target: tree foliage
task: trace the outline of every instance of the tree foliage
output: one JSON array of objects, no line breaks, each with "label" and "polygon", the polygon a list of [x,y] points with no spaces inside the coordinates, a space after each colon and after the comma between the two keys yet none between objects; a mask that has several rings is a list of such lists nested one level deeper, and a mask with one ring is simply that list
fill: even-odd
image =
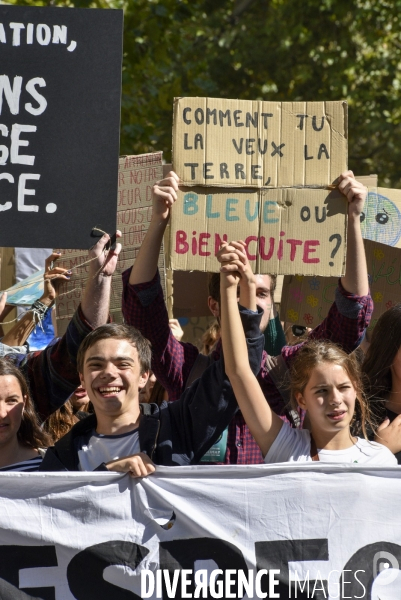
[{"label": "tree foliage", "polygon": [[[380,185],[397,187],[401,185],[401,72],[401,0],[125,0],[55,0],[49,4],[83,7],[124,8],[125,17],[121,142],[121,151],[124,155],[162,149],[167,162],[171,157],[172,105],[174,96],[195,95],[201,96],[289,101],[326,100],[346,100],[349,104],[349,166],[358,174],[378,173]],[[18,4],[48,4],[35,0],[17,0]]]}]

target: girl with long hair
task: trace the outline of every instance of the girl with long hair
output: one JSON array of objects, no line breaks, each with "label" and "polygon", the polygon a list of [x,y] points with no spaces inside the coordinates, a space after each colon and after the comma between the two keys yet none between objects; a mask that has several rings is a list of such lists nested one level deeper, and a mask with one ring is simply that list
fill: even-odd
[{"label": "girl with long hair", "polygon": [[399,464],[401,464],[401,323],[401,304],[397,304],[382,314],[374,328],[366,355],[362,365],[366,393],[373,413],[378,421],[383,423],[378,429],[376,439],[386,444],[395,454]]},{"label": "girl with long hair", "polygon": [[[370,422],[370,412],[363,393],[359,368],[356,360],[335,345],[328,342],[316,341],[307,342],[298,352],[292,364],[290,373],[292,400],[307,413],[311,427],[309,431],[305,429],[293,429],[272,411],[246,359],[245,339],[238,311],[236,290],[238,279],[244,267],[240,252],[221,267],[221,328],[226,371],[234,390],[238,403],[246,422],[264,457],[266,463],[318,460],[328,462],[366,463],[390,466],[398,464],[394,455],[384,445],[366,440],[366,424]],[[351,434],[351,426],[358,425],[363,438]],[[249,298],[249,309],[256,310],[256,295]],[[357,406],[358,423],[354,425],[354,415]]]},{"label": "girl with long hair", "polygon": [[16,367],[6,358],[0,358],[0,472],[7,471],[24,471],[28,472],[37,471],[42,460],[42,456],[38,450],[46,447],[51,443],[48,435],[41,429],[32,401],[26,380],[20,370]]}]

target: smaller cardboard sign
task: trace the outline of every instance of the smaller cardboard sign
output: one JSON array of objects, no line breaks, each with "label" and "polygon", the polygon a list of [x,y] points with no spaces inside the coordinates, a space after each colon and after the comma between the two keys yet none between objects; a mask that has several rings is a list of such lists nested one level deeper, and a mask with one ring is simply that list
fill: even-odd
[{"label": "smaller cardboard sign", "polygon": [[[335,291],[337,284],[337,278],[327,277],[285,276],[284,281],[282,299],[280,310],[280,319],[296,324],[303,325],[313,328],[319,324],[326,316],[334,299]],[[371,293],[374,303],[374,311],[370,327],[374,327],[378,319],[385,311],[401,301],[401,249],[392,247],[369,240],[364,241],[367,262]]]},{"label": "smaller cardboard sign", "polygon": [[[117,228],[121,230],[123,237],[119,240],[123,246],[120,254],[116,271],[112,279],[112,289],[110,303],[110,313],[114,322],[122,322],[121,304],[122,292],[122,272],[132,266],[148,229],[152,213],[152,188],[155,183],[163,178],[162,151],[138,156],[125,156],[120,158],[119,165],[119,178],[117,212]],[[57,302],[57,318],[58,334],[64,331],[81,300],[83,290],[89,272],[88,255],[87,250],[65,250],[57,264],[65,268],[73,269],[71,280],[62,284]],[[159,266],[163,290],[165,290],[165,275],[164,250],[163,245],[159,256]]]},{"label": "smaller cardboard sign", "polygon": [[246,242],[248,255],[253,271],[262,274],[299,274],[339,275],[343,273],[345,254],[347,201],[338,190],[329,191],[320,189],[267,189],[259,190],[242,188],[232,189],[196,188],[180,188],[177,201],[172,211],[170,230],[170,267],[174,270],[193,270],[215,272],[219,271],[219,264],[215,257],[222,242],[242,239]]},{"label": "smaller cardboard sign", "polygon": [[173,148],[173,166],[184,185],[268,187],[325,186],[334,183],[347,166],[347,104],[343,102],[272,102],[192,97],[175,98],[174,105]]},{"label": "smaller cardboard sign", "polygon": [[369,191],[361,221],[362,234],[364,238],[380,242],[391,246],[395,246],[401,248],[401,190],[399,190],[369,186]]}]

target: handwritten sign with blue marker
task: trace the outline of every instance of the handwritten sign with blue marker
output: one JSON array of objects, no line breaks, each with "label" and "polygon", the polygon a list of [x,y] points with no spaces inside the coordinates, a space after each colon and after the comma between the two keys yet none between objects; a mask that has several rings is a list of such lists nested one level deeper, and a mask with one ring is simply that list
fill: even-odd
[{"label": "handwritten sign with blue marker", "polygon": [[336,190],[330,192],[322,189],[267,189],[259,190],[242,188],[230,189],[194,187],[180,189],[172,213],[170,232],[170,267],[176,270],[194,270],[214,272],[219,271],[219,264],[215,258],[222,242],[241,239],[245,241],[248,256],[254,272],[276,274],[341,275],[344,270],[347,203],[343,195]]}]

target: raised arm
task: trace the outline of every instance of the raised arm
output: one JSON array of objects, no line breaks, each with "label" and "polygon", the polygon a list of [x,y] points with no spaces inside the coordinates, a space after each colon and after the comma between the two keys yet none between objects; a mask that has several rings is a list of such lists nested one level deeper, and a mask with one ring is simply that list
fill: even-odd
[{"label": "raised arm", "polygon": [[[107,245],[110,240],[109,234],[104,234],[100,239],[89,251],[89,271],[81,304],[82,311],[86,319],[94,329],[99,326],[107,323],[109,315],[110,296],[112,277],[116,268],[118,257],[121,250],[121,244],[117,243],[115,249],[107,249]],[[117,230],[117,238],[121,237],[121,232]]]},{"label": "raised arm", "polygon": [[[52,263],[61,257],[59,253],[53,253],[45,260],[44,287],[43,295],[38,299],[42,315],[53,305],[58,293],[58,288],[61,282],[70,278],[68,270],[60,267],[54,267]],[[25,343],[29,336],[37,325],[37,320],[32,309],[26,312],[22,317],[5,335],[2,339],[2,343],[11,346],[21,346]]]},{"label": "raised arm", "polygon": [[166,178],[157,183],[153,189],[152,196],[153,200],[152,205],[152,215],[150,224],[144,240],[140,248],[130,275],[129,284],[138,284],[151,281],[156,274],[160,250],[165,231],[170,215],[170,210],[177,198],[178,184],[179,179],[175,172],[171,171]]},{"label": "raised arm", "polygon": [[[245,337],[238,312],[237,299],[237,283],[243,267],[240,255],[225,263],[221,268],[221,330],[226,373],[230,380],[239,406],[247,424],[261,451],[265,456],[277,436],[282,426],[282,421],[270,408],[256,378],[249,365],[248,361],[243,359],[248,353]],[[255,301],[253,311],[256,307],[256,299]]]},{"label": "raised arm", "polygon": [[345,275],[342,279],[342,284],[345,290],[358,296],[366,296],[369,292],[369,286],[366,259],[360,223],[360,219],[367,193],[367,188],[361,183],[356,180],[352,171],[347,171],[341,174],[338,188],[346,197],[349,203],[348,208],[347,246],[346,267]]},{"label": "raised arm", "polygon": [[153,199],[153,210],[151,222],[131,271],[123,272],[123,283],[122,311],[126,323],[137,328],[152,343],[152,369],[159,381],[168,392],[169,400],[174,401],[180,398],[185,388],[186,382],[199,353],[198,349],[192,344],[179,342],[171,331],[157,267],[162,240],[168,221],[171,209],[177,197],[178,183],[178,177],[174,172],[170,172],[168,176],[153,187],[152,195]]},{"label": "raised arm", "polygon": [[[106,233],[89,252],[89,257],[96,259],[91,261],[83,299],[67,328],[65,335],[55,343],[50,345],[42,351],[28,354],[21,364],[22,369],[28,380],[35,405],[41,419],[44,420],[64,403],[78,386],[80,382],[76,366],[76,358],[79,345],[88,333],[98,326],[107,322],[108,318],[108,313],[111,278],[117,263],[117,257],[121,247],[118,243],[115,250],[105,250],[109,237]],[[99,267],[105,275],[98,272]]]}]

